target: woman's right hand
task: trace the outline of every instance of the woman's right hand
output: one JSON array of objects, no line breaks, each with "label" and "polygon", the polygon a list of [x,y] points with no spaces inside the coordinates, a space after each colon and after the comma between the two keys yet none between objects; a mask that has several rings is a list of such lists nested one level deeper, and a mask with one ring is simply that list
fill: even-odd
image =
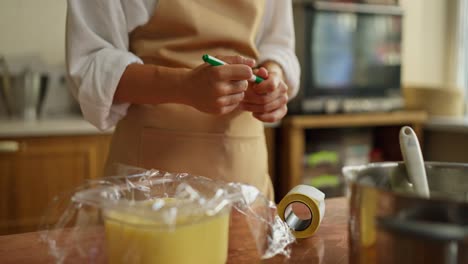
[{"label": "woman's right hand", "polygon": [[251,78],[253,74],[252,68],[255,64],[255,60],[239,56],[216,56],[220,59],[229,64],[215,67],[205,63],[192,70],[188,71],[182,81],[181,98],[184,98],[183,103],[191,106],[205,113],[216,114],[220,115],[229,113],[238,107],[240,102],[244,99],[244,92],[247,90],[248,84],[247,80]]}]

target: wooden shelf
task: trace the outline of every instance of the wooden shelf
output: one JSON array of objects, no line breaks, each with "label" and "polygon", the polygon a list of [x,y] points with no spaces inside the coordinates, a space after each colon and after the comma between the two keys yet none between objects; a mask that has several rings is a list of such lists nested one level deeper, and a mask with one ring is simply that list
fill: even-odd
[{"label": "wooden shelf", "polygon": [[297,185],[302,183],[303,171],[303,166],[302,162],[305,151],[305,129],[312,129],[366,127],[382,127],[391,126],[391,127],[408,125],[411,126],[417,135],[421,143],[423,138],[423,124],[427,121],[428,117],[427,113],[423,111],[396,111],[398,112],[380,113],[368,113],[350,114],[328,115],[295,115],[287,116],[283,121],[281,125],[281,148],[279,156],[281,160],[281,166],[280,175],[277,175],[278,186],[277,198],[281,199],[290,189]]},{"label": "wooden shelf", "polygon": [[399,125],[417,123],[422,123],[426,121],[428,117],[426,113],[422,111],[397,111],[399,112],[383,113],[373,113],[351,114],[329,115],[319,115],[289,116],[285,118],[284,122],[285,126],[301,128],[333,128],[342,127],[371,126],[394,125]]}]

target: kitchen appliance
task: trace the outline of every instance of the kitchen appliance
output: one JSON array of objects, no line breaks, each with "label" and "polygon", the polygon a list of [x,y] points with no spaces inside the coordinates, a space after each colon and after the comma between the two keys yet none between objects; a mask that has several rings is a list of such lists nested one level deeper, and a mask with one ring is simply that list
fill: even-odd
[{"label": "kitchen appliance", "polygon": [[6,117],[11,116],[12,112],[11,100],[11,83],[10,72],[6,61],[4,57],[0,57],[0,76],[1,80],[0,87],[0,103],[1,101],[0,108],[0,116],[2,117]]},{"label": "kitchen appliance", "polygon": [[33,120],[37,119],[41,112],[43,104],[47,91],[49,78],[46,72],[37,69],[39,65],[34,65],[34,59],[20,63],[9,63],[3,56],[0,60],[0,76],[1,78],[0,87],[2,103],[3,107],[2,112],[2,116],[8,118],[14,118],[26,120]]},{"label": "kitchen appliance", "polygon": [[439,162],[425,162],[425,167],[430,193],[430,198],[425,198],[415,194],[404,163],[385,162],[383,163],[372,163],[368,165],[344,167],[343,172],[349,186],[350,204],[349,235],[350,257],[350,263],[397,263],[401,264],[410,263],[444,263],[457,264],[468,263],[468,164],[447,163]]},{"label": "kitchen appliance", "polygon": [[403,13],[402,8],[397,5],[385,5],[371,4],[349,1],[303,1],[294,1],[294,20],[296,35],[296,52],[301,65],[301,85],[299,94],[289,105],[290,113],[300,114],[352,112],[389,111],[402,108],[403,102],[400,94],[402,25]]},{"label": "kitchen appliance", "polygon": [[27,67],[21,74],[14,79],[12,94],[13,116],[25,120],[36,120],[40,114],[47,89],[48,78],[46,74],[34,71]]}]

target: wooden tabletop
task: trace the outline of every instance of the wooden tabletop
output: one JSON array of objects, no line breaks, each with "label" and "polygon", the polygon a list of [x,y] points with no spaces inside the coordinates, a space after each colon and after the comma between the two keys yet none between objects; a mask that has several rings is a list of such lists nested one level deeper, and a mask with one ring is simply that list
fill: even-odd
[{"label": "wooden tabletop", "polygon": [[291,115],[286,117],[283,122],[287,126],[301,128],[322,128],[345,127],[378,126],[383,125],[387,126],[391,125],[422,124],[428,120],[428,114],[424,111],[414,110],[410,111],[406,110],[404,111],[385,112],[353,113],[326,115]]},{"label": "wooden tabletop", "polygon": [[[260,260],[257,253],[253,240],[248,239],[251,235],[248,227],[240,215],[233,215],[230,231],[229,256],[228,264],[247,263],[292,263],[297,264],[308,263],[344,264],[348,263],[347,219],[348,213],[348,200],[344,198],[326,199],[326,212],[323,220],[316,234],[310,238],[299,240],[292,245],[291,257],[287,260],[285,257],[279,256],[266,260]],[[54,263],[53,259],[48,253],[48,246],[40,240],[39,233],[27,233],[7,236],[0,236],[0,263]],[[89,237],[89,240],[94,242],[102,240],[102,236],[95,234]],[[76,263],[83,263],[83,260],[76,259]]]}]

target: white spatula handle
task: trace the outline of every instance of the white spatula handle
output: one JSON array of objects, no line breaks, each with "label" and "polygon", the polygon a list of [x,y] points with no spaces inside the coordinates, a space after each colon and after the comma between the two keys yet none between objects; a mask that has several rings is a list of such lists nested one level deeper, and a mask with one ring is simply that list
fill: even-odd
[{"label": "white spatula handle", "polygon": [[419,142],[415,133],[411,127],[406,126],[401,128],[400,133],[400,144],[401,150],[410,179],[412,182],[415,190],[418,195],[425,197],[429,197],[429,189],[427,181],[426,173],[424,165],[424,161],[420,147]]}]

